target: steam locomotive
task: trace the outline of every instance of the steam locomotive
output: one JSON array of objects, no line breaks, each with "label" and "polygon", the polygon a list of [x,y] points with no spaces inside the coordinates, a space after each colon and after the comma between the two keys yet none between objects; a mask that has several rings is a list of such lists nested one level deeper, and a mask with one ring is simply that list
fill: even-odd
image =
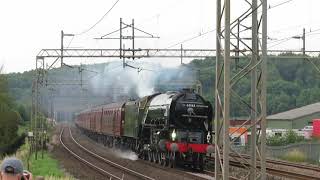
[{"label": "steam locomotive", "polygon": [[202,170],[204,163],[204,157],[206,153],[213,153],[214,147],[211,143],[211,132],[212,108],[211,104],[198,94],[189,89],[185,89],[177,92],[158,93],[133,101],[108,104],[85,110],[76,115],[75,123],[80,129],[93,138],[107,146],[111,147],[116,146],[129,148],[136,152],[140,158],[166,166],[174,167],[178,164],[187,165]]}]

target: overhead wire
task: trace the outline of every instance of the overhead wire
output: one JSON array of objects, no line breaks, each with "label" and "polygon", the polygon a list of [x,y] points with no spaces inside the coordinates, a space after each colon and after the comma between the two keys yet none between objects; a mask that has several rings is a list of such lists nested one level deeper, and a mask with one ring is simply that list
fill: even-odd
[{"label": "overhead wire", "polygon": [[[294,36],[301,36],[301,32],[300,34],[298,34],[288,37],[273,41],[273,42],[268,43],[268,44],[272,44],[274,45],[272,45],[269,47],[267,48],[271,48],[279,45],[293,39]],[[314,35],[309,33],[313,33],[319,31],[320,31],[320,28],[312,31],[310,31],[305,33],[306,36]],[[277,43],[275,44],[272,43]]]},{"label": "overhead wire", "polygon": [[77,34],[74,35],[79,36],[84,34],[90,31],[91,30],[105,18],[111,11],[116,5],[119,1],[120,0],[117,0],[107,12],[94,24],[89,28]]},{"label": "overhead wire", "polygon": [[210,33],[216,31],[216,29],[212,29],[212,30],[207,31],[203,33],[200,33],[199,35],[191,37],[187,39],[181,41],[172,45],[169,46],[165,49],[168,49],[175,46],[180,44],[184,44],[184,43],[195,39],[202,36]]},{"label": "overhead wire", "polygon": [[282,2],[273,6],[269,6],[269,9],[277,7],[288,3],[294,0],[288,0],[284,2]]},{"label": "overhead wire", "polygon": [[[204,33],[200,33],[200,34],[186,39],[174,44],[167,47],[166,49],[176,46],[180,44],[184,44],[186,42],[191,41],[202,36],[212,32],[216,31],[216,29],[212,29],[208,31],[207,31]],[[268,10],[281,6],[290,2],[294,0],[287,0],[287,1],[279,3],[275,5],[271,6],[269,4],[269,6]]]},{"label": "overhead wire", "polygon": [[67,49],[68,49],[72,42],[74,38],[74,37],[73,35],[66,48]]},{"label": "overhead wire", "polygon": [[95,23],[87,29],[79,33],[73,34],[73,35],[66,48],[67,49],[68,49],[73,41],[75,36],[80,36],[88,32],[94,28],[95,28],[95,26],[99,24],[111,11],[116,5],[120,0],[116,0],[108,11]]}]

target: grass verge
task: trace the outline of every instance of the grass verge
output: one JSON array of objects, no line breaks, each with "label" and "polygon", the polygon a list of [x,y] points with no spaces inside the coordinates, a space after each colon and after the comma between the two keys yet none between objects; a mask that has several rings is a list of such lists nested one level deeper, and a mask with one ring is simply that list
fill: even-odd
[{"label": "grass verge", "polygon": [[[15,154],[9,155],[7,156],[14,156],[22,160],[24,165],[24,169],[28,169],[33,175],[34,179],[38,176],[42,176],[43,177],[47,180],[71,180],[75,179],[71,176],[67,175],[59,168],[59,164],[57,160],[53,158],[51,154],[47,151],[44,151],[43,155],[43,159],[41,151],[38,152],[38,156],[37,160],[35,160],[35,156],[34,154],[30,155],[30,158],[28,162],[28,160],[30,151],[30,145],[28,141],[26,139],[25,144],[24,144],[17,150]],[[26,128],[22,128],[21,132],[25,132]],[[0,158],[0,164],[2,161],[1,156]]]},{"label": "grass verge", "polygon": [[57,160],[52,158],[50,154],[47,152],[43,152],[43,158],[41,151],[40,153],[39,151],[37,160],[36,160],[34,155],[33,154],[29,161],[30,166],[30,170],[33,174],[35,176],[49,176],[60,177],[58,178],[64,177],[64,173],[59,169],[58,161]]},{"label": "grass verge", "polygon": [[294,150],[287,153],[287,154],[282,157],[282,159],[293,162],[306,162],[306,156],[303,152],[296,150]]}]

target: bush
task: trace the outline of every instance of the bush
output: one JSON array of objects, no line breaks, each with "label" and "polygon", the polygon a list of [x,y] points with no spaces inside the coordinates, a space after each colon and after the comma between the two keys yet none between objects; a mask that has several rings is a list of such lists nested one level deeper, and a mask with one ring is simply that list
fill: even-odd
[{"label": "bush", "polygon": [[275,135],[268,138],[267,139],[267,145],[272,146],[282,146],[295,143],[300,142],[304,140],[304,137],[300,136],[298,136],[298,134],[292,130],[288,130],[285,134],[286,135],[282,136]]},{"label": "bush", "polygon": [[293,162],[305,162],[306,160],[306,155],[302,152],[295,149],[296,150],[291,151],[287,153],[285,153],[287,154],[283,156],[282,159]]}]

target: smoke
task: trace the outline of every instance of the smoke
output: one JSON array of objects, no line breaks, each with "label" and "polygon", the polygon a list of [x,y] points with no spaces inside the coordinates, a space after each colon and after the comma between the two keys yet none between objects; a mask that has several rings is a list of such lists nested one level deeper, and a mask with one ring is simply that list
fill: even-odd
[{"label": "smoke", "polygon": [[184,88],[189,87],[195,82],[196,78],[196,72],[195,70],[185,66],[181,66],[172,68],[164,68],[161,64],[141,62],[128,62],[128,66],[124,68],[122,63],[118,62],[112,62],[99,67],[97,66],[90,69],[97,72],[95,76],[90,79],[90,86],[91,90],[94,95],[105,96],[109,96],[112,102],[126,100],[130,98],[136,98],[145,96],[157,92],[171,90],[169,91],[178,90]]},{"label": "smoke", "polygon": [[138,160],[138,156],[135,152],[128,150],[124,150],[114,149],[113,153],[118,157],[124,159],[128,159],[134,161]]},{"label": "smoke", "polygon": [[[173,91],[177,91],[186,88],[192,87],[197,79],[197,71],[190,65],[183,65],[172,67],[168,66],[173,64],[170,62],[158,61],[153,59],[152,63],[141,60],[127,61],[128,66],[124,68],[122,62],[116,61],[108,63],[84,65],[71,67],[72,66],[64,66],[61,68],[53,69],[48,72],[48,82],[56,83],[62,85],[48,85],[47,90],[43,89],[41,93],[45,94],[43,100],[46,105],[41,108],[46,114],[58,119],[71,119],[73,112],[78,112],[84,109],[90,108],[97,105],[106,104],[113,102],[127,101],[129,99],[135,99],[158,92]],[[0,66],[0,72],[4,69]]]}]

